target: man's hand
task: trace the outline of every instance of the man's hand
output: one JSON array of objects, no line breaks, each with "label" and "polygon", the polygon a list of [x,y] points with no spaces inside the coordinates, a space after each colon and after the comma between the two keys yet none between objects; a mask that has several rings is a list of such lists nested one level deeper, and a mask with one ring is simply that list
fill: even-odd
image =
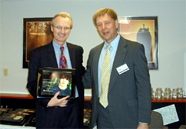
[{"label": "man's hand", "polygon": [[64,107],[68,105],[66,105],[68,101],[67,98],[71,97],[69,96],[64,97],[60,99],[59,99],[56,97],[60,94],[59,90],[50,100],[51,101],[49,101],[47,106],[50,107],[57,106]]},{"label": "man's hand", "polygon": [[149,129],[149,125],[148,124],[140,123],[139,122],[137,129]]}]

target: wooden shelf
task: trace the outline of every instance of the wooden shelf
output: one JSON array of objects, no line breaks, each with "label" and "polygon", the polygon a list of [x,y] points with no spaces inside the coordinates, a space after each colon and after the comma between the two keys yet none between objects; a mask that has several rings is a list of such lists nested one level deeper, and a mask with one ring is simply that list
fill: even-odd
[{"label": "wooden shelf", "polygon": [[[152,99],[152,102],[155,103],[186,103],[186,98],[182,98],[178,99],[174,100],[175,99],[169,100],[164,99],[162,100]],[[85,96],[85,101],[90,101],[91,100],[91,96]]]},{"label": "wooden shelf", "polygon": [[[29,94],[21,94],[7,93],[0,93],[0,98],[4,98],[17,99],[35,99]],[[85,96],[85,101],[90,101],[91,100],[91,96]]]},{"label": "wooden shelf", "polygon": [[5,98],[18,99],[35,99],[29,94],[21,94],[7,93],[0,93],[0,98]]},{"label": "wooden shelf", "polygon": [[186,98],[181,98],[177,99],[169,99],[171,100],[161,99],[163,100],[152,99],[152,102],[157,103],[186,103]]},{"label": "wooden shelf", "polygon": [[[29,94],[21,94],[7,93],[0,93],[0,98],[5,98],[20,99],[35,99]],[[152,102],[155,103],[186,103],[186,98],[181,98],[179,99],[175,99],[177,100],[171,99],[173,100],[167,100],[163,99],[163,100],[152,99]],[[90,101],[91,100],[91,96],[85,96],[84,99],[86,101]]]},{"label": "wooden shelf", "polygon": [[92,96],[85,96],[84,99],[84,101],[90,101]]},{"label": "wooden shelf", "polygon": [[[186,103],[186,98],[179,98],[181,99],[177,99],[173,100],[175,99],[169,100],[164,99],[162,100],[152,99],[152,102],[155,103]],[[91,100],[91,96],[85,96],[85,101],[90,101]]]}]

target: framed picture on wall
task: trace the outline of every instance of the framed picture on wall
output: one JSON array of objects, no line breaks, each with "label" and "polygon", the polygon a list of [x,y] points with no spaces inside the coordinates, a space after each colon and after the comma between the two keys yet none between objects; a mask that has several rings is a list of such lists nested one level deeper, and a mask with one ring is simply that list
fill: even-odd
[{"label": "framed picture on wall", "polygon": [[51,68],[39,68],[39,72],[40,76],[38,76],[38,85],[37,98],[50,98],[54,96],[59,90],[60,92],[61,93],[57,96],[60,97],[70,96],[71,99],[73,99],[75,94],[75,69],[69,69]]},{"label": "framed picture on wall", "polygon": [[147,58],[148,66],[150,70],[157,70],[158,68],[158,29],[158,18],[157,16],[141,17],[136,17],[128,16],[126,17],[119,17],[119,25],[118,32],[125,38],[134,41],[136,41],[144,45],[146,58]]},{"label": "framed picture on wall", "polygon": [[53,35],[50,28],[51,28],[51,22],[52,18],[23,18],[23,68],[28,68],[30,55],[31,51],[36,48],[47,44],[51,42],[53,38]]}]

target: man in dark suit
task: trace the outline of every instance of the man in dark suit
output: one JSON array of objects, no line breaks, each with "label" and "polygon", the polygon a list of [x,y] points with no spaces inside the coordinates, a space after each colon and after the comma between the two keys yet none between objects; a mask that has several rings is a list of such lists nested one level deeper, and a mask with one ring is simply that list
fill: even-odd
[{"label": "man in dark suit", "polygon": [[31,52],[29,68],[28,82],[27,87],[32,96],[36,97],[36,92],[38,72],[38,68],[43,67],[47,67],[60,68],[60,58],[61,54],[60,47],[64,47],[63,53],[66,61],[67,68],[76,68],[76,92],[74,100],[68,100],[69,96],[62,98],[58,98],[59,92],[58,92],[50,99],[43,98],[36,100],[36,127],[45,129],[50,128],[54,129],[57,128],[81,128],[83,125],[83,112],[84,94],[84,90],[82,81],[82,77],[84,73],[84,68],[82,65],[83,60],[82,59],[83,52],[83,48],[79,46],[66,42],[67,39],[71,31],[73,25],[71,16],[67,12],[62,12],[55,15],[51,22],[51,31],[53,32],[54,38],[52,42],[44,46],[37,48]]},{"label": "man in dark suit", "polygon": [[118,34],[117,31],[119,25],[118,22],[117,15],[114,10],[105,8],[99,10],[95,13],[93,17],[93,21],[100,35],[105,41],[91,50],[89,56],[87,67],[87,69],[83,78],[85,88],[92,88],[92,112],[90,124],[90,128],[93,128],[96,124],[98,128],[106,128],[139,129],[148,129],[148,123],[150,123],[151,101],[151,87],[148,68],[143,45],[136,42],[129,41]]}]

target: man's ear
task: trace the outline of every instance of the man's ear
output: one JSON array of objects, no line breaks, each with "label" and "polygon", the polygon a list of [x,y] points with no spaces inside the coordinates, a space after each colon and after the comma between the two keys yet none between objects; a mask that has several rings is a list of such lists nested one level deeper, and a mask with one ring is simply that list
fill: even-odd
[{"label": "man's ear", "polygon": [[53,26],[51,24],[51,30],[53,33]]},{"label": "man's ear", "polygon": [[115,20],[115,25],[118,30],[119,22],[118,24],[118,19]]}]

